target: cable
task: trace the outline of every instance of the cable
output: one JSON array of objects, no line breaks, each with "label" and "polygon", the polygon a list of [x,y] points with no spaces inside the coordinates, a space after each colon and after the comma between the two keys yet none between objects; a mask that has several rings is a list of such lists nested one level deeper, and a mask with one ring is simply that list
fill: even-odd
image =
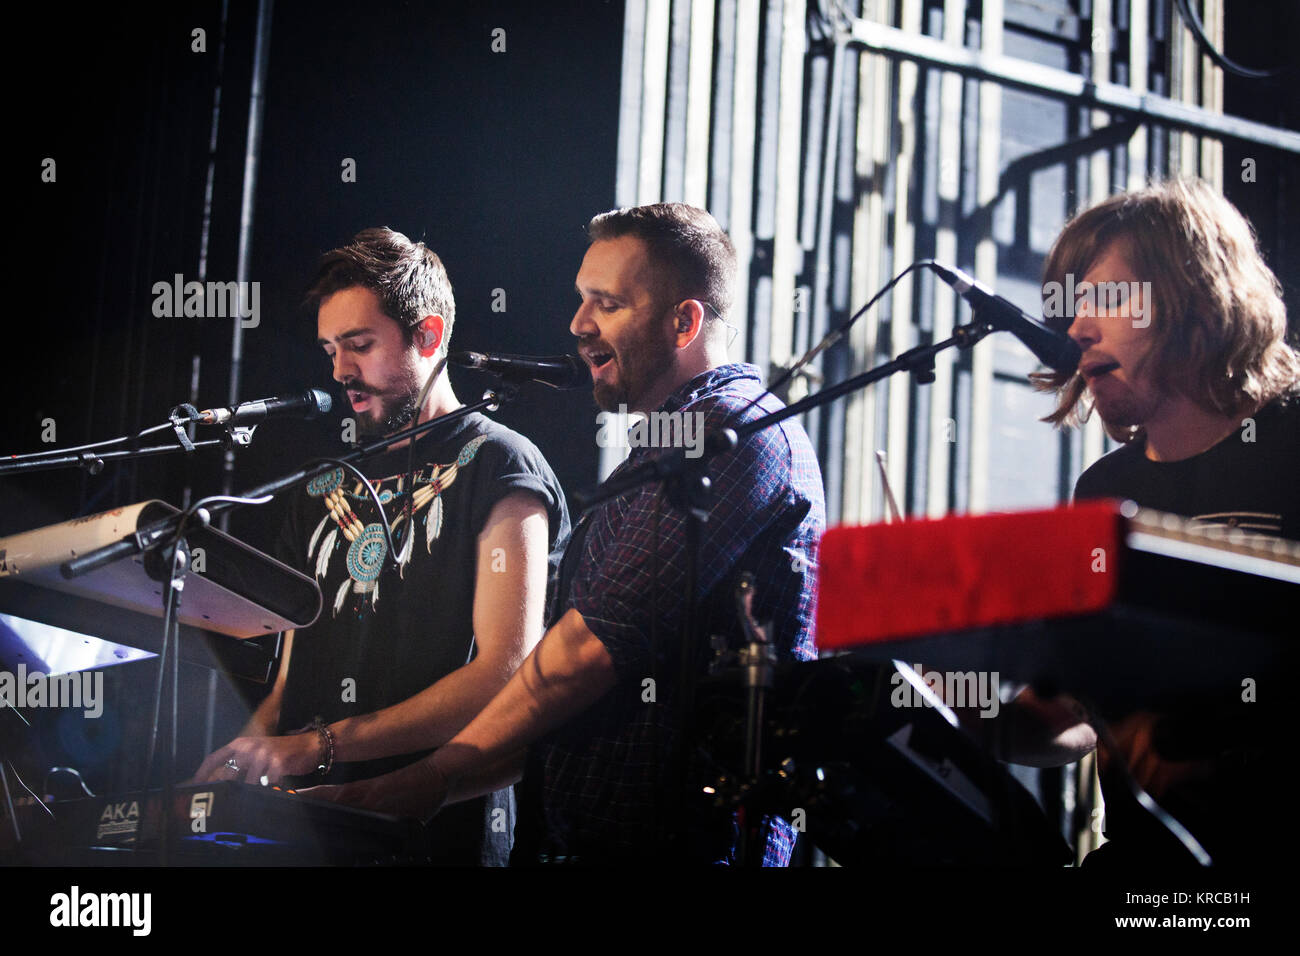
[{"label": "cable", "polygon": [[[91,450],[132,440],[132,436],[122,436],[117,438],[66,448],[57,448],[39,452],[16,455],[5,456],[6,460],[12,461],[55,456],[86,450]],[[172,428],[171,421],[163,424],[150,427],[138,433],[133,440],[137,440],[155,432]]]},{"label": "cable", "polygon": [[929,265],[933,260],[926,259],[914,262],[893,278],[883,287],[863,306],[841,325],[830,332],[814,347],[741,410],[742,415],[755,406],[760,400],[785,384],[802,368],[823,351],[838,342],[858,320],[905,276],[920,267]]},{"label": "cable", "polygon": [[1178,9],[1183,19],[1196,38],[1198,44],[1214,63],[1227,72],[1237,76],[1249,79],[1270,80],[1295,71],[1296,66],[1267,70],[1258,70],[1242,66],[1229,59],[1214,47],[1204,30],[1203,26],[1188,0],[1176,0]]},{"label": "cable", "polygon": [[75,775],[78,784],[83,793],[87,796],[92,797],[96,796],[87,786],[79,771],[74,768],[58,766],[60,767],[50,767],[43,782],[43,789],[48,793],[50,792],[49,779],[52,774],[59,772],[66,772]]},{"label": "cable", "polygon": [[[404,512],[406,523],[406,535],[414,535],[413,526],[415,450],[415,440],[410,438],[407,442],[408,450],[405,483],[407,490]],[[446,366],[450,354],[445,351],[442,357],[435,365],[426,379],[415,403],[415,420],[418,425],[420,412],[434,384]],[[397,556],[393,548],[394,544],[390,534],[387,540],[389,549],[397,565]],[[381,507],[380,515],[386,531],[388,530],[386,519]]]},{"label": "cable", "polygon": [[22,779],[17,770],[11,761],[5,761],[10,771],[18,782],[32,797],[43,810],[49,815],[51,819],[55,819],[55,815],[52,811],[41,799]]}]

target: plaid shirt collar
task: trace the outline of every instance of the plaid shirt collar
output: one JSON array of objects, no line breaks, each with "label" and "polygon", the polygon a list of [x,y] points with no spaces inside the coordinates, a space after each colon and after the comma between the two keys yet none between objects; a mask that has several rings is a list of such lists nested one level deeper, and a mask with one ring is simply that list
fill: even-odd
[{"label": "plaid shirt collar", "polygon": [[712,368],[694,377],[673,392],[656,411],[669,412],[678,410],[740,379],[752,379],[761,386],[762,380],[760,371],[756,366],[746,363],[731,363]]}]

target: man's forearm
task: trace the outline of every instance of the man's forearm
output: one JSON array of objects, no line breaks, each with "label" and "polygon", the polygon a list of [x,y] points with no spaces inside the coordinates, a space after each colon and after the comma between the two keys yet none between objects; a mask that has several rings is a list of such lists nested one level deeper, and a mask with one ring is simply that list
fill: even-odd
[{"label": "man's forearm", "polygon": [[253,737],[268,736],[274,734],[279,717],[280,697],[276,688],[262,701],[251,715],[237,736],[242,737]]},{"label": "man's forearm", "polygon": [[374,759],[438,747],[447,742],[471,720],[505,685],[509,675],[507,667],[478,658],[444,677],[419,693],[395,705],[368,714],[343,719],[330,725],[334,740],[336,762],[350,762]]},{"label": "man's forearm", "polygon": [[459,734],[427,759],[431,766],[447,783],[451,802],[476,796],[474,783],[491,775],[492,770],[506,765],[538,737],[573,718],[614,687],[617,680],[611,659],[603,644],[588,630],[579,613],[571,609],[547,634],[497,696]]},{"label": "man's forearm", "polygon": [[308,792],[320,797],[408,817],[428,819],[444,804],[469,799],[518,780],[527,746],[548,731],[574,717],[615,686],[616,676],[611,658],[601,642],[588,630],[579,613],[571,609],[546,635],[502,689],[460,733],[430,756],[383,776],[336,787],[321,787]]},{"label": "man's forearm", "polygon": [[492,762],[483,765],[472,771],[458,776],[446,794],[445,803],[456,803],[498,791],[519,782],[522,777],[527,750],[521,749]]}]

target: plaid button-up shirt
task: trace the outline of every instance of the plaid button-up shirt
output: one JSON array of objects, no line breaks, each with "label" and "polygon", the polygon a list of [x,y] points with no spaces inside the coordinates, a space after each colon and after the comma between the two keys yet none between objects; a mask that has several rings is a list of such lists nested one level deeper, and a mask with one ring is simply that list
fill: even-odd
[{"label": "plaid button-up shirt", "polygon": [[[652,481],[591,510],[575,531],[551,614],[552,623],[573,607],[609,652],[618,684],[589,709],[534,746],[525,787],[541,797],[542,852],[552,858],[603,861],[655,859],[665,788],[677,786],[670,778],[680,641],[688,588],[684,515],[666,501],[662,486]],[[709,461],[712,494],[708,520],[703,526],[698,564],[700,635],[726,634],[736,645],[742,632],[736,619],[734,590],[742,571],[755,575],[755,619],[770,622],[769,634],[781,660],[814,658],[815,545],[826,524],[821,474],[809,438],[795,419],[753,434],[739,448]],[[658,412],[681,413],[703,428],[733,427],[782,406],[773,396],[741,412],[763,390],[757,368],[734,364],[708,370],[671,395]],[[738,828],[716,818],[692,827],[673,856],[696,862],[734,862]],[[769,818],[764,865],[788,865],[794,832],[784,819]],[[636,447],[615,475],[663,451],[661,447]]]}]

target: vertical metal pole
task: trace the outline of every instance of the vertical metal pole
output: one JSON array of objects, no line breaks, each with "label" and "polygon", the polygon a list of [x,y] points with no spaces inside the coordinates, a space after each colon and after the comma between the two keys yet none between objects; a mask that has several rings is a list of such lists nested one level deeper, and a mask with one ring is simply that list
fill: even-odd
[{"label": "vertical metal pole", "polygon": [[[938,211],[934,257],[941,262],[958,263],[958,217],[960,213],[961,185],[963,78],[955,72],[944,72],[940,78],[939,119],[937,135],[938,173],[937,179]],[[954,386],[954,353],[946,352],[935,357],[934,380],[930,386],[929,417],[926,442],[928,447],[925,504],[926,513],[933,518],[948,512],[950,494],[949,475],[955,439],[949,424]],[[954,292],[947,284],[935,282],[932,341],[941,341],[951,336],[957,306]],[[956,47],[965,46],[966,0],[946,0],[943,15],[943,37],[945,42]],[[920,429],[922,423],[917,419],[913,426]]]},{"label": "vertical metal pole", "polygon": [[692,3],[688,60],[688,88],[686,102],[686,136],[684,162],[683,201],[703,209],[708,201],[709,153],[709,137],[711,106],[710,93],[712,81],[715,3],[711,0],[696,0]]},{"label": "vertical metal pole", "polygon": [[[969,512],[979,513],[987,509],[990,448],[989,440],[993,384],[993,348],[971,350],[971,407]],[[989,203],[998,195],[1002,116],[1002,90],[998,83],[985,81],[980,83],[976,202],[980,207]],[[1003,0],[984,0],[981,32],[981,49],[988,56],[1002,55],[1004,18]],[[997,247],[991,234],[977,238],[975,257],[976,277],[989,285],[996,285]]]},{"label": "vertical metal pole", "polygon": [[[217,150],[219,141],[220,115],[229,6],[228,0],[223,0],[218,45],[216,81],[214,85],[203,215],[200,236],[200,247],[197,280],[205,283],[207,278]],[[209,668],[206,681],[206,704],[204,710],[203,737],[203,752],[210,753],[213,749],[217,684],[217,672]],[[189,401],[196,406],[200,404],[199,392],[201,380],[201,351],[196,347],[192,356]],[[192,503],[193,487],[187,482],[182,495],[182,507],[186,508]],[[192,424],[187,428],[192,441],[195,436],[196,426]]]},{"label": "vertical metal pole", "polygon": [[[800,156],[802,140],[803,68],[806,45],[805,24],[805,4],[800,0],[784,0],[782,12],[774,199],[771,319],[769,357],[772,365],[789,366],[794,350],[794,331],[795,277],[802,269],[802,251],[798,242],[800,183]],[[791,399],[796,398],[797,384],[791,392]]]},{"label": "vertical metal pole", "polygon": [[[264,89],[267,67],[274,0],[260,0],[255,30],[255,37],[240,218],[236,275],[237,287],[240,291],[239,304],[233,327],[229,400],[232,405],[238,402],[241,385],[243,348],[243,313],[246,307],[243,296],[248,280],[257,171],[260,157],[264,104]],[[233,491],[234,471],[234,452],[226,451],[223,463],[223,492],[228,495]],[[223,512],[218,521],[223,530],[227,527],[228,512]]]},{"label": "vertical metal pole", "polygon": [[729,231],[736,249],[739,271],[731,321],[741,331],[729,356],[743,360],[748,356],[753,334],[753,319],[750,306],[750,293],[754,248],[754,172],[758,93],[760,0],[737,0],[736,11],[733,83]]},{"label": "vertical metal pole", "polygon": [[643,60],[645,49],[646,0],[626,0],[625,5],[616,168],[615,205],[621,207],[635,205],[637,200],[640,150],[640,137],[643,94]]},{"label": "vertical metal pole", "polygon": [[645,19],[643,65],[641,92],[640,157],[636,198],[637,205],[659,202],[663,197],[664,151],[671,17],[671,7],[668,0],[648,0]]},{"label": "vertical metal pole", "polygon": [[[1148,91],[1149,79],[1148,44],[1150,33],[1150,26],[1148,6],[1150,0],[1129,0],[1129,85],[1133,91],[1140,94]],[[1149,138],[1148,128],[1144,125],[1136,130],[1129,144],[1128,154],[1127,189],[1137,189],[1144,185],[1147,177]],[[1177,41],[1171,36],[1170,44]],[[1170,135],[1171,142],[1175,134]]]},{"label": "vertical metal pole", "polygon": [[[888,167],[890,142],[891,67],[887,57],[863,52],[860,56],[855,169],[857,179],[863,184],[854,217],[852,247],[851,304],[865,302],[883,283],[886,241],[885,171]],[[877,433],[878,401],[875,387],[858,391],[847,398],[844,455],[844,499],[841,521],[869,522],[873,517],[876,489],[874,452],[878,446]],[[879,312],[874,309],[850,331],[853,360],[849,374],[858,374],[873,365],[878,346]],[[883,0],[864,0],[861,16],[865,19],[883,22],[887,19]]]},{"label": "vertical metal pole", "polygon": [[688,106],[690,90],[689,77],[692,41],[692,10],[704,1],[676,0],[672,4],[665,85],[666,98],[663,120],[663,161],[662,190],[658,198],[664,201],[684,201],[686,155],[688,151]]},{"label": "vertical metal pole", "polygon": [[[918,123],[923,107],[918,98],[919,68],[914,62],[900,62],[897,66],[897,128],[899,132],[895,169],[893,200],[892,271],[896,272],[915,259],[915,212],[911,199],[916,166]],[[911,418],[911,376],[895,375],[887,383],[887,430],[885,435],[889,484],[896,488],[911,488],[908,477]],[[889,354],[895,357],[916,345],[913,318],[913,280],[896,284],[890,295],[890,331]],[[922,34],[923,3],[919,0],[903,0],[898,27],[910,33]],[[905,514],[910,512],[910,497],[902,503]]]}]

